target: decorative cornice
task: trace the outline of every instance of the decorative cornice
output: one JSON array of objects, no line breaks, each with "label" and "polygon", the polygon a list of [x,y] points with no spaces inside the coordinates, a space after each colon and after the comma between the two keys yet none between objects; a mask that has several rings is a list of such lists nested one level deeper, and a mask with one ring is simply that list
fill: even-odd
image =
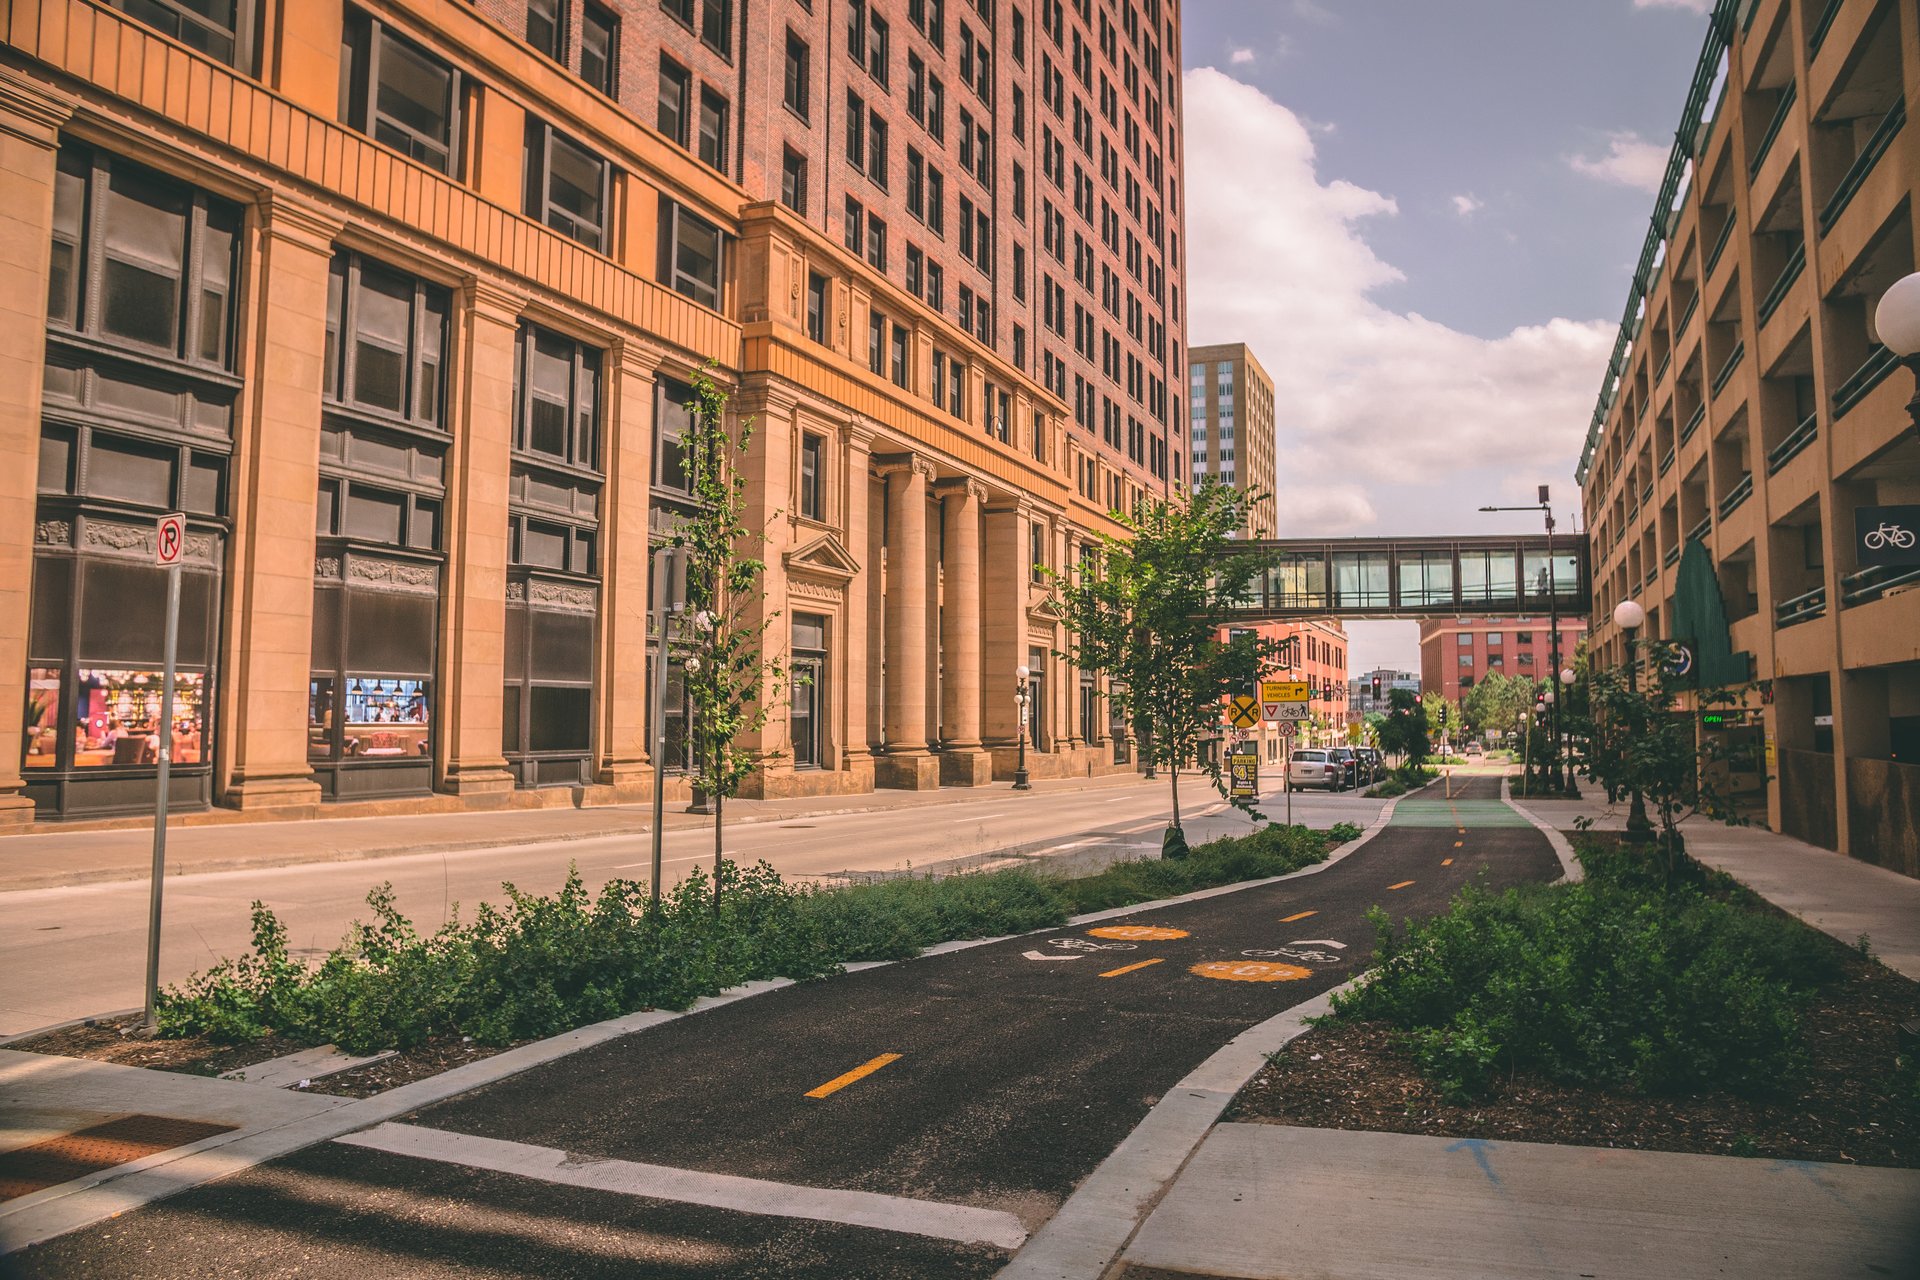
[{"label": "decorative cornice", "polygon": [[353,584],[367,589],[426,595],[439,594],[439,573],[437,565],[379,559],[351,555],[346,561],[346,577]]},{"label": "decorative cornice", "polygon": [[937,482],[933,490],[936,496],[943,498],[959,498],[963,500],[970,499],[976,503],[983,503],[988,495],[988,490],[982,482],[971,477],[962,477],[946,478]]},{"label": "decorative cornice", "polygon": [[841,429],[848,445],[871,451],[872,444],[879,431],[870,420],[861,415],[855,414],[848,418]]},{"label": "decorative cornice", "polygon": [[529,603],[547,608],[582,613],[592,613],[597,611],[598,593],[591,587],[533,579],[527,583]]},{"label": "decorative cornice", "polygon": [[294,199],[283,193],[268,189],[259,193],[255,200],[262,232],[270,239],[282,240],[297,246],[323,252],[331,252],[333,244],[345,228],[345,221],[314,205]]},{"label": "decorative cornice", "polygon": [[889,477],[895,474],[918,474],[930,482],[937,476],[936,469],[930,461],[916,454],[899,453],[876,456],[873,461],[875,473],[883,477]]},{"label": "decorative cornice", "polygon": [[58,147],[60,129],[75,115],[76,100],[38,81],[29,79],[8,68],[0,67],[0,131],[48,150]]},{"label": "decorative cornice", "polygon": [[611,344],[611,362],[624,375],[653,381],[665,358],[665,351],[660,345],[634,335],[622,335]]},{"label": "decorative cornice", "polygon": [[489,279],[470,276],[462,281],[459,291],[462,307],[475,314],[507,324],[515,324],[528,304],[528,296]]}]

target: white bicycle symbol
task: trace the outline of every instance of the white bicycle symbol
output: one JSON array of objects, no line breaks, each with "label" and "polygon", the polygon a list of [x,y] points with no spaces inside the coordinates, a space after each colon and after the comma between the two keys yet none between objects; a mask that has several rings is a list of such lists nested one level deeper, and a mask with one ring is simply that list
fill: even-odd
[{"label": "white bicycle symbol", "polygon": [[1128,942],[1094,942],[1079,938],[1062,938],[1050,940],[1049,945],[1057,949],[1089,953],[1105,951],[1128,951],[1137,949],[1136,944]]},{"label": "white bicycle symbol", "polygon": [[1335,963],[1342,958],[1336,954],[1316,949],[1277,948],[1277,949],[1246,949],[1240,954],[1249,958],[1276,958],[1296,960],[1315,963]]},{"label": "white bicycle symbol", "polygon": [[1892,522],[1883,522],[1877,528],[1866,533],[1862,539],[1866,548],[1877,550],[1890,546],[1899,549],[1912,548],[1917,538],[1913,531]]}]

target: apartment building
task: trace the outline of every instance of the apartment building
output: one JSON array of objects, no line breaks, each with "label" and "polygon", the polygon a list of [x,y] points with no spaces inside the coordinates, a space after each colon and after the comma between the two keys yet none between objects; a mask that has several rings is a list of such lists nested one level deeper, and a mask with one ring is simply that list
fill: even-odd
[{"label": "apartment building", "polygon": [[[683,772],[691,749],[670,638],[665,758],[648,758],[649,551],[690,500],[682,457],[697,375],[710,375],[753,429],[744,467],[751,525],[765,534],[767,646],[796,672],[756,746],[768,759],[749,790],[766,795],[981,783],[1008,773],[1023,731],[1036,775],[1130,767],[1097,678],[1065,668],[1045,571],[1073,565],[1113,511],[1178,484],[1183,301],[1178,5],[1157,0],[772,0],[237,1],[17,0],[0,20],[0,146],[8,178],[0,300],[5,475],[0,528],[0,702],[19,752],[0,759],[0,815],[11,821],[138,812],[151,806],[158,751],[171,750],[174,805],[304,814],[609,802],[642,796],[656,767]],[[158,703],[165,576],[153,566],[156,516],[187,513],[176,714],[162,726]],[[1016,671],[1034,671],[1032,723],[1016,723]]]},{"label": "apartment building", "polygon": [[1871,563],[1856,522],[1876,506],[1920,502],[1920,442],[1904,407],[1914,388],[1873,331],[1873,309],[1888,285],[1914,270],[1920,239],[1920,150],[1908,122],[1920,99],[1920,10],[1904,0],[1723,0],[1717,5],[1579,470],[1595,568],[1594,654],[1605,663],[1624,661],[1627,640],[1610,615],[1623,600],[1646,608],[1645,635],[1687,643],[1701,684],[1745,690],[1740,707],[1702,719],[1702,732],[1740,735],[1756,744],[1752,772],[1773,829],[1917,876],[1920,872],[1920,569]]},{"label": "apartment building", "polygon": [[[1421,691],[1421,677],[1419,673],[1389,668],[1377,668],[1354,677],[1348,681],[1348,705],[1350,718],[1359,719],[1376,712],[1385,714],[1391,710],[1391,694],[1396,689],[1412,693],[1417,699]],[[1378,681],[1379,696],[1374,695],[1375,681]]]},{"label": "apartment building", "polygon": [[[1248,629],[1281,645],[1280,658],[1269,679],[1304,681],[1308,685],[1311,720],[1297,725],[1294,746],[1344,744],[1350,709],[1347,674],[1348,637],[1339,619],[1257,623],[1249,627],[1227,627],[1223,639]],[[1276,723],[1263,722],[1247,734],[1263,761],[1276,762],[1283,758],[1286,744]],[[1248,689],[1247,694],[1257,696],[1258,690]]]},{"label": "apartment building", "polygon": [[1194,347],[1189,350],[1189,381],[1191,477],[1195,489],[1208,477],[1258,498],[1247,505],[1242,537],[1261,539],[1277,537],[1277,451],[1273,383],[1246,343]]},{"label": "apartment building", "polygon": [[[1545,617],[1519,618],[1424,619],[1420,622],[1421,690],[1434,692],[1451,702],[1457,702],[1474,684],[1490,675],[1546,681],[1554,678],[1553,624]],[[1562,670],[1571,665],[1588,628],[1585,618],[1559,618],[1559,653]]]}]

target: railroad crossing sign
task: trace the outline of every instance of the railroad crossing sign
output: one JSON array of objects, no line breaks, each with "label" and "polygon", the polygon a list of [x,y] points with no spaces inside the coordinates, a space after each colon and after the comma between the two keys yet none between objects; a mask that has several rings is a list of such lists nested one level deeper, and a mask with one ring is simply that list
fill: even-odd
[{"label": "railroad crossing sign", "polygon": [[1259,723],[1261,706],[1253,697],[1246,695],[1236,695],[1229,702],[1229,722],[1233,727],[1241,729],[1253,729]]},{"label": "railroad crossing sign", "polygon": [[[1265,719],[1272,721],[1309,719],[1307,708],[1310,694],[1309,684],[1303,681],[1262,680],[1260,684],[1260,697],[1261,709]],[[1287,709],[1298,708],[1297,714]]]}]

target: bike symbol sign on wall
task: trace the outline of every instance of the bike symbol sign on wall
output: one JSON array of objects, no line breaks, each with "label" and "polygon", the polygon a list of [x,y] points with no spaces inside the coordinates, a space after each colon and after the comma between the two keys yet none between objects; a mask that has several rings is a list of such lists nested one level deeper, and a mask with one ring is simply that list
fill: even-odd
[{"label": "bike symbol sign on wall", "polygon": [[1863,506],[1855,509],[1856,559],[1860,566],[1891,565],[1920,565],[1920,503],[1882,506]]}]

